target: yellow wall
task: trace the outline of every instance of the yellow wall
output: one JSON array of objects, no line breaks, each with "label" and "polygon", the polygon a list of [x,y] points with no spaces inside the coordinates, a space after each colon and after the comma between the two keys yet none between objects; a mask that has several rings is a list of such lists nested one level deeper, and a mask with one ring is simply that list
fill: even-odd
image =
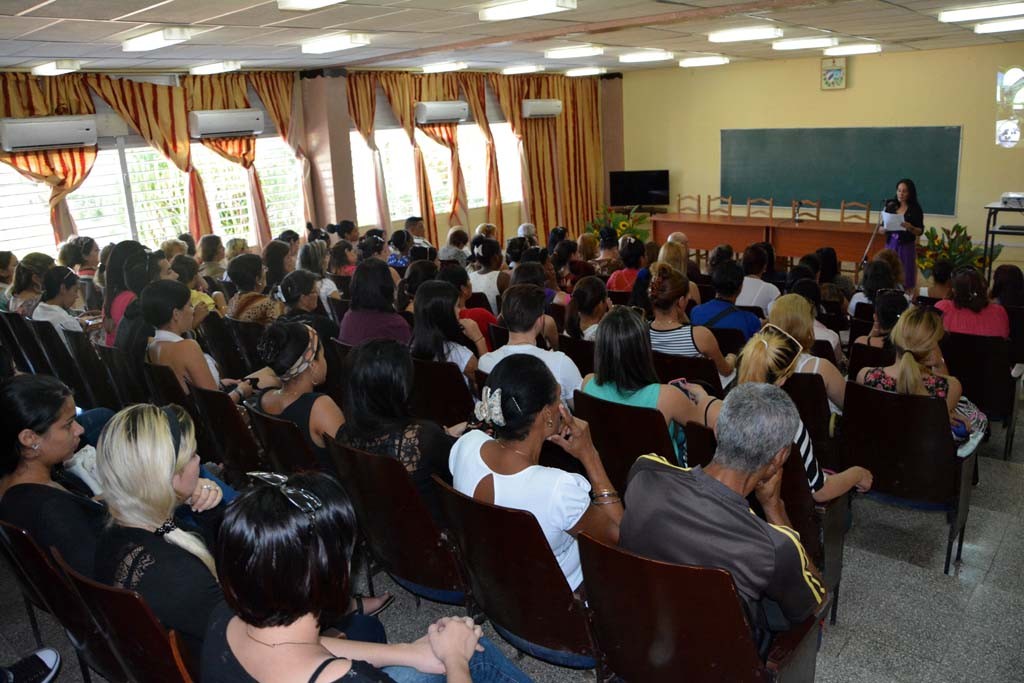
[{"label": "yellow wall", "polygon": [[[765,62],[734,63],[723,67],[658,69],[624,74],[624,134],[626,169],[670,169],[671,194],[718,194],[720,175],[720,130],[733,128],[961,125],[963,129],[956,218],[926,215],[926,226],[952,226],[956,221],[967,225],[977,240],[983,235],[985,219],[983,205],[999,198],[1003,191],[1024,191],[1024,143],[1009,151],[995,146],[995,82],[997,69],[1024,64],[1024,42],[1003,45],[848,57],[848,88],[841,91],[820,91],[820,56]],[[919,187],[924,210],[928,211],[927,188]],[[1012,260],[1024,260],[1024,252],[1007,255]],[[898,167],[894,165],[893,182],[899,177]]]}]

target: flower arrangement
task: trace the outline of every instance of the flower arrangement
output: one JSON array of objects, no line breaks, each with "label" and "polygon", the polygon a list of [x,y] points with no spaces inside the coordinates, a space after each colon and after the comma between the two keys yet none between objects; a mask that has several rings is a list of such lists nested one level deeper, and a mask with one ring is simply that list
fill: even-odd
[{"label": "flower arrangement", "polygon": [[595,217],[585,225],[585,232],[599,234],[604,228],[614,228],[619,239],[626,235],[631,235],[645,242],[649,239],[650,230],[641,226],[648,222],[649,214],[645,213],[631,212],[627,214],[614,211],[609,207],[605,206],[600,209]]},{"label": "flower arrangement", "polygon": [[927,244],[917,246],[917,266],[925,277],[931,277],[933,267],[938,260],[945,259],[951,262],[954,268],[965,266],[972,266],[980,270],[986,269],[990,262],[997,259],[1003,247],[995,245],[990,259],[985,258],[984,248],[974,244],[965,226],[956,223],[952,228],[942,228],[938,230],[934,227],[928,228],[923,234]]}]

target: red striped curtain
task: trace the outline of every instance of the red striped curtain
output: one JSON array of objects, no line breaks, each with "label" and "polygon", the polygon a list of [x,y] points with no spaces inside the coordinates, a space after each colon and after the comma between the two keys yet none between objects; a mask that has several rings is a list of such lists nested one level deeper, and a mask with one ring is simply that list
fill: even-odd
[{"label": "red striped curtain", "polygon": [[486,89],[487,75],[480,73],[460,73],[458,79],[466,98],[472,114],[485,139],[486,149],[487,201],[487,221],[496,226],[498,242],[504,244],[504,233],[503,214],[496,149],[486,113]]},{"label": "red striped curtain", "polygon": [[[66,197],[81,186],[91,170],[96,158],[97,147],[85,147],[13,153],[0,152],[0,161],[9,164],[25,177],[51,186],[50,219],[56,244],[75,234],[75,225],[67,206]],[[78,73],[52,77],[38,78],[28,73],[0,73],[0,117],[17,118],[60,115],[83,115],[96,113],[86,87],[83,75]]]},{"label": "red striped curtain", "polygon": [[[374,72],[357,72],[348,74],[346,81],[347,101],[350,117],[370,150],[373,158],[376,193],[376,202],[378,213],[378,227],[386,232],[390,232],[391,223],[381,156],[374,139],[374,120],[376,109],[376,99],[377,77]],[[360,169],[353,169],[358,173]]]},{"label": "red striped curtain", "polygon": [[[450,149],[450,175],[452,183],[452,193],[451,206],[448,219],[449,226],[455,225],[466,226],[468,222],[468,202],[464,177],[459,160],[457,138],[457,123],[443,123],[439,124],[416,124],[432,140]],[[458,75],[453,73],[415,75],[412,80],[415,87],[413,108],[418,101],[448,101],[457,100],[459,96],[459,84]]]},{"label": "red striped curtain", "polygon": [[212,232],[207,202],[201,178],[191,162],[190,143],[187,126],[186,94],[183,88],[138,82],[126,79],[117,79],[101,74],[85,74],[85,82],[152,146],[163,154],[178,168],[189,175],[188,185],[189,207],[189,231],[196,239]]}]

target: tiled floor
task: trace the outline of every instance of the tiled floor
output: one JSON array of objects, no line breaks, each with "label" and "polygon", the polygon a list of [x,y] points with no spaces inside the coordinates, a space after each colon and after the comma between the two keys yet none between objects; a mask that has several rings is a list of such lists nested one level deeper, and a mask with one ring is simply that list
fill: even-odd
[{"label": "tiled floor", "polygon": [[[942,574],[947,528],[944,515],[891,507],[863,498],[855,500],[853,525],[847,537],[838,623],[826,630],[817,665],[817,681],[844,683],[902,681],[1024,682],[1024,438],[1018,437],[1011,462],[1002,462],[1003,428],[995,425],[991,441],[981,447],[981,482],[973,492],[962,562],[948,577]],[[456,608],[424,602],[417,608],[412,597],[381,576],[377,581],[378,590],[392,590],[398,599],[382,616],[393,643],[420,637],[432,621],[441,616],[460,613]],[[13,576],[0,564],[0,663],[35,647]],[[517,663],[538,682],[593,681],[593,673],[560,669],[525,656]],[[82,680],[64,635],[53,621],[41,614],[44,641],[59,648],[66,661],[60,681]],[[487,625],[484,630],[512,657],[516,656]]]}]

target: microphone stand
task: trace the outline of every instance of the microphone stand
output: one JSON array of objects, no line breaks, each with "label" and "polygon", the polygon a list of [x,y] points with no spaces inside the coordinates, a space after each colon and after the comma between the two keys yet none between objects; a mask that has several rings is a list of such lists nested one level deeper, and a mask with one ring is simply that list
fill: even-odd
[{"label": "microphone stand", "polygon": [[880,219],[878,223],[873,231],[862,256],[859,267],[861,269],[865,266],[868,261],[868,255],[871,249],[874,240],[879,231],[879,227],[881,227],[884,221],[881,216],[884,212],[885,200],[882,200],[881,204],[882,210],[880,213]]}]

